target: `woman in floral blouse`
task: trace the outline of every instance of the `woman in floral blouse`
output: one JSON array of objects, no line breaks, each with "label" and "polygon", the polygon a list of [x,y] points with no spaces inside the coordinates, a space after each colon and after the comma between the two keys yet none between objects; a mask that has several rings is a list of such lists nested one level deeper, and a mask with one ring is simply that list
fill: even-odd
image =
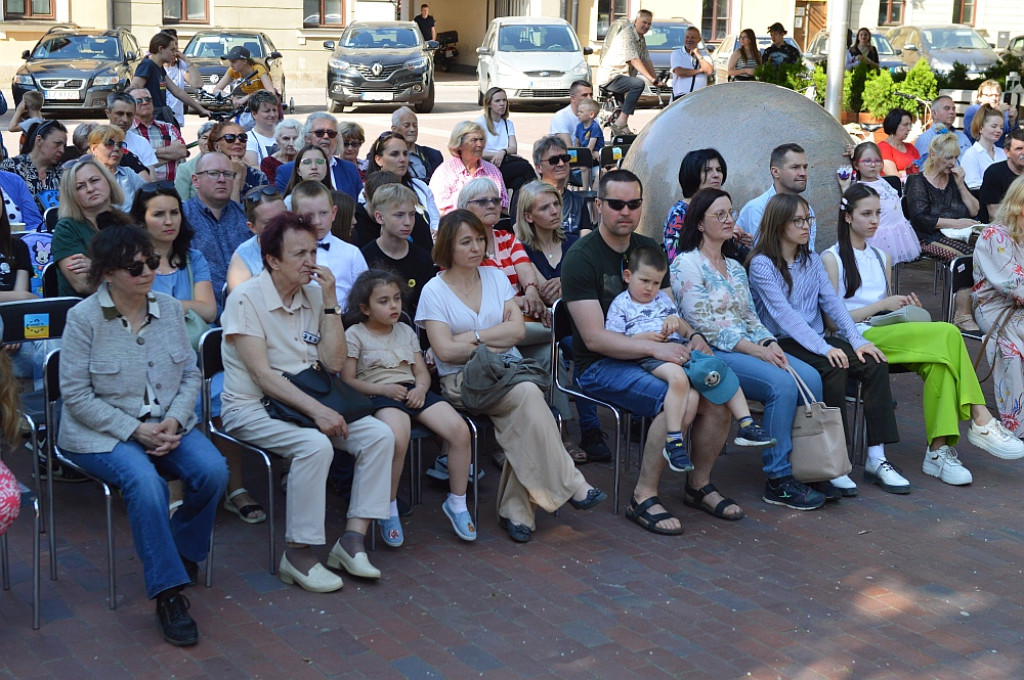
[{"label": "woman in floral blouse", "polygon": [[974,250],[974,282],[973,293],[977,323],[985,333],[999,323],[999,333],[986,346],[987,359],[993,367],[994,391],[1001,421],[1004,426],[1018,437],[1024,436],[1024,357],[1024,264],[1024,178],[1019,177],[1010,186],[991,225],[983,230]]},{"label": "woman in floral blouse", "polygon": [[792,447],[790,433],[799,397],[796,384],[784,367],[792,366],[820,401],[822,385],[819,373],[806,363],[783,352],[776,340],[756,316],[746,273],[740,263],[723,255],[723,246],[733,239],[737,213],[733,210],[730,195],[721,189],[707,188],[699,191],[691,198],[678,242],[680,252],[670,267],[673,292],[680,313],[714,350],[715,356],[726,362],[739,378],[741,386],[747,396],[765,404],[763,427],[777,437],[777,445],[762,450],[763,470],[770,480],[792,475],[789,458]]}]

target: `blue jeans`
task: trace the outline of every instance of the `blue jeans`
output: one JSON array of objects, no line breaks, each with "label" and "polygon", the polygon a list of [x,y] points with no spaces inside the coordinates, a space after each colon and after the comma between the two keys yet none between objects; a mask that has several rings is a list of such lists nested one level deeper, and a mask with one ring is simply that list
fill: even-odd
[{"label": "blue jeans", "polygon": [[[197,563],[206,558],[218,505],[227,485],[228,473],[225,459],[197,427],[193,429],[182,437],[177,448],[163,456],[149,456],[136,441],[121,442],[109,453],[67,453],[68,458],[90,473],[120,489],[126,503],[136,551],[143,564],[147,595],[151,599],[165,590],[188,584],[189,580],[179,555]],[[168,522],[169,490],[161,472],[182,480],[185,488],[184,503]]]},{"label": "blue jeans", "polygon": [[[795,412],[800,400],[796,384],[787,371],[755,357],[739,352],[715,350],[714,355],[729,365],[739,378],[740,385],[746,397],[764,403],[764,412],[762,426],[777,441],[776,445],[762,449],[763,472],[771,479],[792,475],[789,455],[792,449],[791,432]],[[821,400],[822,382],[818,371],[806,363],[792,356],[786,355],[790,364],[812,391],[816,399]]]},{"label": "blue jeans", "polygon": [[596,398],[627,409],[634,414],[652,419],[661,412],[668,387],[667,383],[640,367],[636,361],[621,360],[606,358],[597,361],[588,366],[576,380],[583,392]]}]

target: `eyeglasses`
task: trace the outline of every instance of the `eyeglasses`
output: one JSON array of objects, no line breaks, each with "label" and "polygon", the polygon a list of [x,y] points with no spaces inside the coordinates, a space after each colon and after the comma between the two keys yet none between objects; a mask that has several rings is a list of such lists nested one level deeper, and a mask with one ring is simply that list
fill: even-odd
[{"label": "eyeglasses", "polygon": [[205,171],[200,171],[193,173],[196,175],[206,175],[212,179],[227,179],[232,180],[237,177],[237,173],[233,171],[219,170],[209,170]]},{"label": "eyeglasses", "polygon": [[791,221],[793,225],[801,229],[805,227],[810,228],[814,226],[815,222],[815,217],[811,216],[806,218],[801,217],[793,218]]},{"label": "eyeglasses", "polygon": [[109,148],[119,147],[122,149],[127,149],[127,144],[123,141],[119,141],[113,138],[103,141],[103,145]]},{"label": "eyeglasses", "polygon": [[617,212],[621,212],[624,208],[628,207],[632,211],[640,209],[642,204],[642,198],[633,199],[628,201],[618,199],[602,198],[599,200],[608,205],[610,209]]},{"label": "eyeglasses", "polygon": [[216,140],[214,141],[218,142],[223,140],[230,144],[232,144],[237,141],[243,143],[247,142],[248,137],[247,133],[244,132],[236,134],[232,133],[225,134]]},{"label": "eyeglasses", "polygon": [[146,103],[152,103],[153,100],[151,96],[147,96],[139,98],[134,98],[135,105],[140,105]]},{"label": "eyeglasses", "polygon": [[474,199],[467,201],[468,203],[480,206],[481,207],[493,207],[501,203],[500,197],[487,197],[483,198]]},{"label": "eyeglasses", "polygon": [[334,139],[338,136],[338,132],[336,130],[328,129],[321,129],[317,130],[311,130],[310,133],[318,138],[322,138],[326,135],[329,139]]},{"label": "eyeglasses", "polygon": [[873,165],[884,163],[882,159],[862,159],[856,162],[859,163]]},{"label": "eyeglasses", "polygon": [[999,92],[984,92],[979,95],[979,98],[983,97],[990,98],[997,98],[1001,95],[1000,94]]},{"label": "eyeglasses", "polygon": [[326,161],[322,158],[303,158],[300,162],[300,166],[312,166],[310,165],[322,166],[326,165]]},{"label": "eyeglasses", "polygon": [[253,188],[245,196],[246,202],[258,203],[265,198],[268,200],[281,200],[281,195],[275,186],[269,185],[264,185]]},{"label": "eyeglasses", "polygon": [[568,163],[572,160],[572,156],[569,154],[558,154],[545,159],[548,164],[554,166],[564,163]]},{"label": "eyeglasses", "polygon": [[364,140],[345,140],[342,145],[347,148],[357,148],[361,146],[364,142]]},{"label": "eyeglasses", "polygon": [[156,271],[160,263],[160,256],[156,255],[152,255],[141,261],[137,260],[120,268],[126,271],[131,277],[139,277],[143,272],[145,266],[151,270]]},{"label": "eyeglasses", "polygon": [[735,222],[739,215],[738,211],[733,210],[731,211],[720,211],[716,213],[710,214],[710,216],[715,218],[719,223],[725,223],[729,221]]}]

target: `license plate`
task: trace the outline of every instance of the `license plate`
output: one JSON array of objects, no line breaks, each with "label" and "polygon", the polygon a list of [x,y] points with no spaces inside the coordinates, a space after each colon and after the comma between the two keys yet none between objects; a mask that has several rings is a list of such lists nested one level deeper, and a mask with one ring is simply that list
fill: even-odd
[{"label": "license plate", "polygon": [[79,92],[72,90],[67,91],[57,90],[53,90],[51,91],[45,91],[44,95],[46,99],[55,100],[75,100],[79,99]]},{"label": "license plate", "polygon": [[529,88],[532,89],[557,89],[560,83],[557,79],[538,79],[536,80],[530,81]]},{"label": "license plate", "polygon": [[392,92],[363,92],[360,98],[364,101],[378,101],[385,102],[392,101],[394,96]]}]

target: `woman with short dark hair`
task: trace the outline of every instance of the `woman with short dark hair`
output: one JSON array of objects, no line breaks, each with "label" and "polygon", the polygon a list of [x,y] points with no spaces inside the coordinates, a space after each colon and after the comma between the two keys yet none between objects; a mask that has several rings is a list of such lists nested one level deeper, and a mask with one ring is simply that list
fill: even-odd
[{"label": "woman with short dark hair", "polygon": [[[685,219],[689,200],[701,189],[708,188],[721,189],[727,179],[727,166],[723,157],[715,148],[691,150],[681,160],[678,175],[678,181],[684,198],[672,206],[666,219],[663,243],[670,264],[681,251],[678,243]],[[733,252],[734,248],[730,243],[728,251]],[[736,231],[745,234],[741,229]]]},{"label": "woman with short dark hair", "polygon": [[917,174],[919,170],[915,162],[920,158],[920,153],[913,144],[905,143],[913,125],[913,118],[909,111],[899,108],[894,108],[888,112],[883,121],[883,130],[888,136],[878,144],[883,160],[883,174],[899,176],[903,181],[909,174]]}]

